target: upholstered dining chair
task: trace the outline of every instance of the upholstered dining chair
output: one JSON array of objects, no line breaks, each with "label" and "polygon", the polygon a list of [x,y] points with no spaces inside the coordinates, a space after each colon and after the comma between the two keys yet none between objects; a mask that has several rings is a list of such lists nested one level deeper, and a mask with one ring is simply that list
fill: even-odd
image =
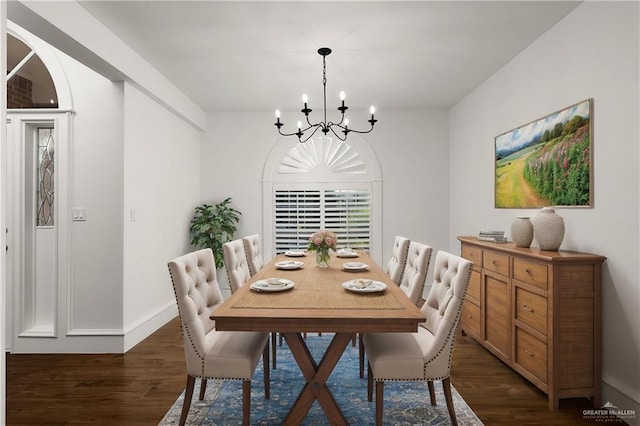
[{"label": "upholstered dining chair", "polygon": [[248,265],[246,253],[242,239],[236,239],[223,244],[223,256],[224,264],[232,293],[234,293],[251,278],[251,273]]},{"label": "upholstered dining chair", "polygon": [[259,234],[253,234],[242,238],[245,250],[248,265],[251,276],[255,275],[263,266],[263,260],[261,248],[261,239]]},{"label": "upholstered dining chair", "polygon": [[396,236],[394,242],[391,259],[389,261],[386,268],[386,272],[390,277],[392,281],[398,285],[400,285],[406,262],[408,248],[410,241],[408,238],[400,236]]},{"label": "upholstered dining chair", "polygon": [[442,380],[446,403],[452,424],[457,425],[451,392],[450,377],[451,357],[463,302],[469,281],[472,263],[460,257],[440,250],[436,255],[433,284],[425,302],[421,309],[427,320],[420,324],[416,333],[372,333],[364,334],[363,339],[368,362],[368,400],[372,402],[373,386],[375,382],[376,424],[381,426],[383,411],[383,391],[385,381],[427,381],[432,406],[436,404],[433,380]]},{"label": "upholstered dining chair", "polygon": [[[413,301],[413,303],[418,307],[421,303],[433,248],[425,244],[414,241],[410,241],[408,249],[406,262],[399,288]],[[359,371],[360,377],[364,377],[364,358],[365,354],[362,336],[360,336],[359,343]]]},{"label": "upholstered dining chair", "polygon": [[425,244],[414,241],[410,241],[407,253],[407,257],[401,281],[399,286],[403,291],[413,302],[417,307],[420,304],[423,294],[433,248]]},{"label": "upholstered dining chair", "polygon": [[185,424],[192,398],[196,378],[202,378],[199,399],[203,400],[208,379],[237,380],[243,381],[242,391],[243,409],[243,424],[248,425],[250,417],[251,380],[261,355],[263,358],[265,398],[270,399],[269,342],[268,333],[252,332],[228,332],[215,330],[215,321],[210,319],[211,313],[224,301],[217,280],[214,258],[211,249],[203,249],[182,256],[167,262],[178,307],[183,335],[187,376],[187,382],[180,421],[180,426]]},{"label": "upholstered dining chair", "polygon": [[[252,272],[251,271],[249,256],[246,249],[247,245],[244,239],[237,239],[223,244],[223,257],[231,292],[234,293],[252,277],[262,266],[262,257],[260,256],[260,267]],[[276,333],[271,333],[272,347],[272,368],[276,369]],[[255,241],[255,238],[251,238],[251,247]],[[258,254],[259,256],[259,235],[258,237]],[[257,261],[253,264],[258,265]]]}]

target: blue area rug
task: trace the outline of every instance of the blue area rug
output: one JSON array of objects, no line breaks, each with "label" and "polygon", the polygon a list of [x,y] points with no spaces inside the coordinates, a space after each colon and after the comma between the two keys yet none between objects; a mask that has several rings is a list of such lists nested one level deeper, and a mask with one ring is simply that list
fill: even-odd
[{"label": "blue area rug", "polygon": [[[251,425],[278,425],[282,423],[304,384],[304,379],[285,342],[277,350],[277,368],[271,371],[271,400],[264,400],[262,360],[260,361],[252,381]],[[384,406],[384,425],[449,425],[450,421],[440,381],[435,384],[437,405],[431,406],[426,382],[385,383]],[[347,419],[351,425],[375,425],[375,402],[367,402],[366,378],[360,379],[358,373],[358,349],[349,344],[329,379],[329,387]],[[187,425],[229,425],[242,423],[242,390],[240,381],[209,381],[204,401],[198,401],[200,379],[197,379]],[[457,420],[460,425],[481,425],[483,424],[452,386],[452,391]],[[306,341],[310,351],[318,363],[333,335],[308,334]],[[178,424],[184,395],[184,391],[160,422],[161,426]],[[316,400],[304,421],[303,425],[327,425],[328,421]]]}]

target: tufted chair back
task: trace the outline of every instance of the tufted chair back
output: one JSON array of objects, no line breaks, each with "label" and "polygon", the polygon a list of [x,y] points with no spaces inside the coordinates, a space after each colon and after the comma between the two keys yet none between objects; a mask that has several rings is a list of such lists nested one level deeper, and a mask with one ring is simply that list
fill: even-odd
[{"label": "tufted chair back", "polygon": [[364,335],[363,342],[369,361],[369,371],[367,383],[368,400],[372,401],[374,381],[376,388],[376,424],[382,424],[384,381],[427,381],[432,405],[436,405],[435,391],[432,381],[441,380],[451,424],[457,425],[451,390],[450,373],[453,346],[463,302],[470,278],[472,263],[458,256],[439,250],[435,260],[433,285],[421,310],[425,315],[426,321],[419,326],[417,333],[369,333]]},{"label": "tufted chair back", "polygon": [[263,259],[261,251],[261,240],[259,234],[254,234],[242,238],[246,254],[249,270],[251,276],[255,275],[263,266]]},{"label": "tufted chair back", "polygon": [[386,272],[390,277],[393,282],[399,285],[401,283],[407,257],[407,252],[410,241],[409,239],[401,236],[397,236],[396,235],[392,252],[392,256],[387,265]]},{"label": "tufted chair back", "polygon": [[432,251],[432,247],[411,240],[407,253],[407,258],[400,286],[404,293],[417,305],[421,299],[424,289]]},{"label": "tufted chair back", "polygon": [[471,272],[472,262],[452,254],[440,250],[436,256],[433,283],[422,310],[426,317],[426,321],[420,325],[433,336],[430,348],[424,355],[425,363],[432,362],[438,365],[432,365],[430,373],[440,376],[449,374],[450,360],[460,314]]},{"label": "tufted chair back", "polygon": [[223,252],[224,262],[232,294],[236,292],[251,276],[244,247],[244,243],[241,239],[237,239],[223,244]]},{"label": "tufted chair back", "polygon": [[206,336],[215,327],[215,322],[209,318],[211,313],[224,301],[216,277],[216,269],[212,249],[203,249],[182,256],[170,261],[168,265],[178,306],[183,331],[185,354],[188,374],[202,375],[202,361],[207,350]]}]

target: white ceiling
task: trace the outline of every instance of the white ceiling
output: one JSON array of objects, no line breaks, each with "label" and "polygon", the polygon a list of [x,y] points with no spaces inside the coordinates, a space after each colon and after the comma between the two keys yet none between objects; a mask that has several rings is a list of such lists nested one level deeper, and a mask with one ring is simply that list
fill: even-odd
[{"label": "white ceiling", "polygon": [[327,59],[327,102],[330,109],[338,106],[338,91],[345,90],[350,108],[366,108],[373,103],[381,115],[385,109],[448,108],[464,97],[576,7],[581,2],[547,1],[410,1],[336,2],[286,1],[282,2],[260,1],[80,1],[85,8],[146,59],[179,88],[206,111],[241,111],[300,110],[302,93],[308,93],[310,107],[320,111],[322,104],[322,57],[316,52],[319,47],[329,47],[334,51]]}]

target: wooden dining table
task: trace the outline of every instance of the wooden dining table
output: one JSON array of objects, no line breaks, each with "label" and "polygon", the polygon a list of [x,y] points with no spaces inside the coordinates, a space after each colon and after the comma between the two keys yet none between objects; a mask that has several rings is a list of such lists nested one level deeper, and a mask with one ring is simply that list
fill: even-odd
[{"label": "wooden dining table", "polygon": [[[223,331],[251,331],[280,332],[284,337],[305,379],[306,383],[286,417],[284,424],[295,425],[301,424],[315,400],[318,400],[330,423],[347,426],[348,422],[327,385],[327,380],[353,336],[358,333],[377,332],[416,332],[418,324],[425,321],[424,315],[365,251],[357,251],[357,257],[351,258],[338,257],[333,252],[327,269],[316,266],[315,253],[306,252],[304,257],[287,257],[281,254],[275,257],[210,315],[216,323],[216,329]],[[320,362],[316,363],[305,343],[303,333],[316,332],[334,334]],[[386,284],[386,290],[365,293],[345,289],[341,284],[356,279],[369,279]],[[282,278],[293,282],[293,288],[282,291],[258,291],[251,289],[251,284],[264,281],[270,278]],[[291,270],[278,269],[277,264],[286,261],[299,261],[304,263],[299,269]],[[344,263],[362,262],[368,266],[366,270],[354,271],[345,270]],[[354,374],[358,374],[358,366],[354,364]]]}]

